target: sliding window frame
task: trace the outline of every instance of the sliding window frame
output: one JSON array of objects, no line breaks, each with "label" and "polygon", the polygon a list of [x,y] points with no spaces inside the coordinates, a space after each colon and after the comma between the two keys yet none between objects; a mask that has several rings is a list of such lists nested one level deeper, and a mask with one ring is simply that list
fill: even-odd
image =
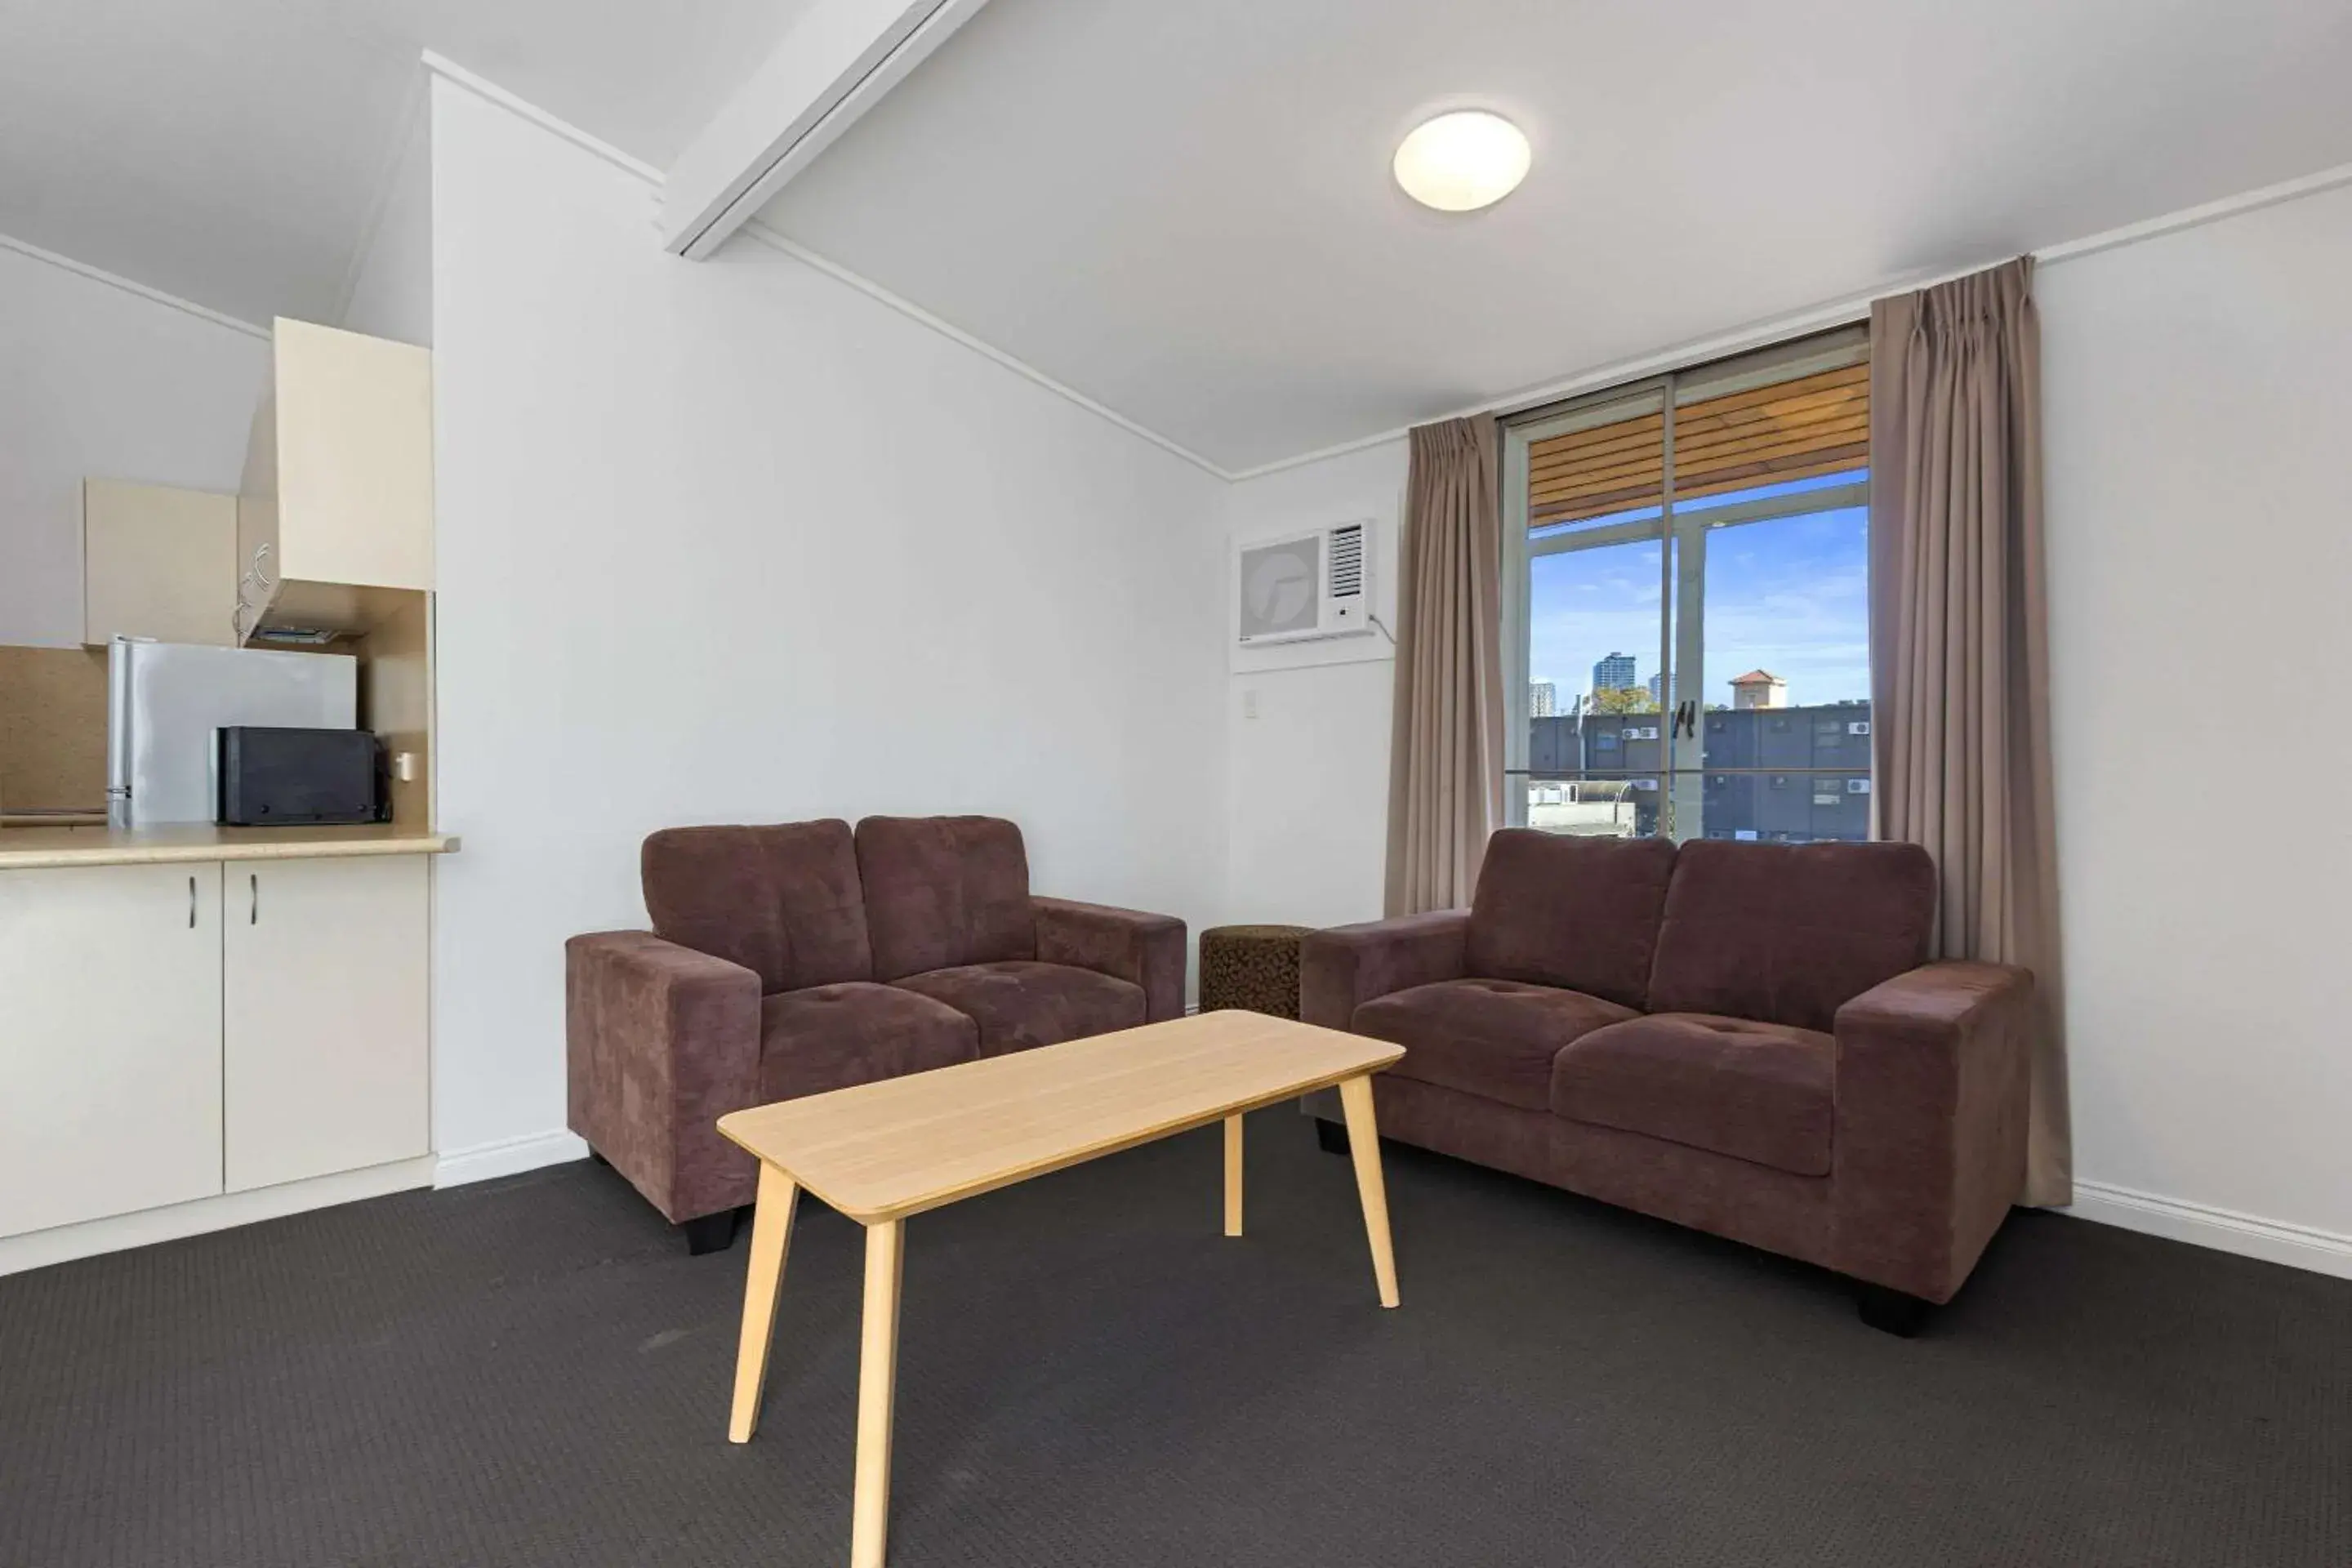
[{"label": "sliding window frame", "polygon": [[[1660,761],[1658,835],[1679,840],[1703,833],[1706,774],[1786,773],[1801,770],[1706,766],[1704,731],[1706,559],[1708,535],[1724,529],[1827,510],[1868,507],[1867,479],[1712,508],[1702,496],[1681,501],[1675,494],[1676,413],[1685,405],[1868,362],[1868,329],[1857,324],[1610,387],[1503,417],[1503,663],[1506,676],[1505,823],[1527,826],[1529,770],[1532,562],[1537,556],[1654,540],[1660,544]],[[1531,447],[1556,436],[1644,415],[1633,405],[1654,400],[1663,415],[1658,516],[1597,527],[1567,525],[1540,540],[1531,539]],[[1699,703],[1690,735],[1674,735],[1672,717],[1685,696]],[[1580,743],[1580,777],[1611,771],[1588,768]],[[1625,777],[1644,776],[1640,770],[1619,769]]]}]

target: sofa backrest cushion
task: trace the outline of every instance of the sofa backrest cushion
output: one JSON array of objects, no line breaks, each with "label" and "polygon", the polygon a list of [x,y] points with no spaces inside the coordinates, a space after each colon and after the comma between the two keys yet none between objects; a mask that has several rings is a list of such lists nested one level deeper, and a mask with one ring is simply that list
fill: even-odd
[{"label": "sofa backrest cushion", "polygon": [[1635,1008],[1644,1005],[1659,925],[1677,849],[1670,839],[1570,837],[1517,827],[1497,831],[1489,840],[1475,890],[1465,938],[1465,963],[1469,975],[1569,988]]},{"label": "sofa backrest cushion", "polygon": [[1829,1032],[1839,1006],[1857,994],[1927,962],[1937,898],[1937,872],[1929,855],[1916,844],[1827,842],[1798,845],[1702,840],[1684,844],[1675,861],[1649,986],[1648,1009],[1653,1012],[1702,1012]]},{"label": "sofa backrest cushion", "polygon": [[743,965],[760,975],[764,994],[873,977],[868,926],[850,828],[844,820],[827,820],[772,826],[683,827],[656,831],[643,841],[641,872],[645,900],[656,934],[669,942]]},{"label": "sofa backrest cushion", "polygon": [[856,826],[855,843],[872,934],[875,978],[885,983],[919,973],[967,964],[1035,958],[1035,937],[1024,846],[1019,828],[1010,821],[979,816],[917,818],[866,817]]}]

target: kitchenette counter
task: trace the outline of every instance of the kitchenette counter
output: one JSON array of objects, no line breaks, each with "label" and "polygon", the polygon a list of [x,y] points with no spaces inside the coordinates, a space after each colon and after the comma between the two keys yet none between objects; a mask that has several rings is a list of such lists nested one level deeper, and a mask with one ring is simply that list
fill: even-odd
[{"label": "kitchenette counter", "polygon": [[121,831],[102,826],[12,826],[0,829],[0,871],[40,868],[316,858],[451,853],[460,847],[457,837],[384,825],[298,827],[226,827],[192,826]]}]

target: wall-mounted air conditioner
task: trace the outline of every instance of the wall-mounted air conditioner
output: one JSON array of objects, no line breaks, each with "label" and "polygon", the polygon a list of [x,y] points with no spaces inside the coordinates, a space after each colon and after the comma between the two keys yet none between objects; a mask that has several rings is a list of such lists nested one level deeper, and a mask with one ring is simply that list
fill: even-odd
[{"label": "wall-mounted air conditioner", "polygon": [[1367,521],[1242,544],[1234,552],[1237,640],[1251,646],[1352,635],[1371,630],[1371,524]]}]

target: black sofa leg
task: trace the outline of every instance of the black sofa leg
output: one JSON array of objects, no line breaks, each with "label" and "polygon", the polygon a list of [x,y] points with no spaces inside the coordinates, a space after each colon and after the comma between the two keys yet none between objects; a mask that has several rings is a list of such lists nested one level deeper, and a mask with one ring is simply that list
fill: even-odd
[{"label": "black sofa leg", "polygon": [[729,1248],[733,1241],[736,1228],[737,1210],[730,1208],[685,1222],[677,1227],[685,1237],[689,1255],[698,1257]]},{"label": "black sofa leg", "polygon": [[1350,1145],[1348,1131],[1344,1124],[1316,1117],[1314,1119],[1318,1146],[1324,1152],[1343,1155],[1350,1153]]},{"label": "black sofa leg", "polygon": [[1873,1283],[1856,1282],[1857,1309],[1862,1321],[1871,1328],[1905,1339],[1916,1336],[1934,1310],[1932,1302]]}]

